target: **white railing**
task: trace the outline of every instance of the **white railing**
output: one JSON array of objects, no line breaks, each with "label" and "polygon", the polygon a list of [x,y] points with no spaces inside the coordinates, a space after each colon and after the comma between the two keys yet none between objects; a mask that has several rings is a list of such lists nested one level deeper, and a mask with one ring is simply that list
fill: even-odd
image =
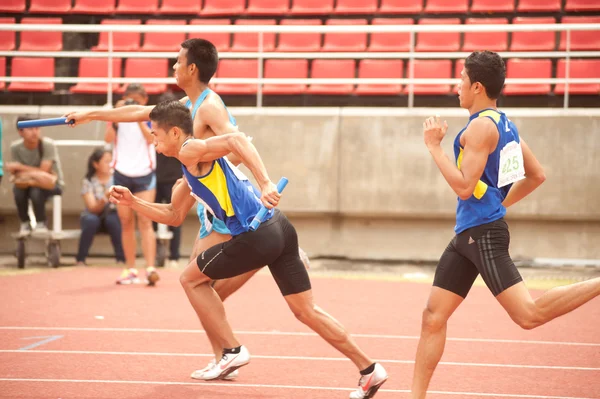
[{"label": "white railing", "polygon": [[[519,52],[498,52],[504,58],[565,58],[565,78],[521,79],[506,79],[506,84],[565,84],[563,108],[567,108],[569,103],[569,84],[586,83],[600,83],[600,78],[578,79],[570,78],[570,59],[574,57],[581,58],[593,57],[600,58],[600,51],[570,51],[571,31],[600,31],[600,24],[556,24],[449,25],[230,25],[128,25],[22,24],[0,24],[0,31],[50,31],[95,33],[108,31],[108,51],[71,51],[49,52],[25,51],[0,51],[0,56],[6,56],[74,58],[89,57],[108,58],[107,78],[55,77],[0,77],[0,82],[107,83],[107,103],[112,104],[112,83],[175,83],[174,78],[122,78],[113,76],[111,58],[176,58],[176,52],[113,52],[113,32],[216,33],[258,33],[258,52],[232,52],[220,53],[220,58],[258,59],[258,76],[254,78],[213,78],[212,83],[245,84],[257,84],[257,106],[262,107],[262,84],[408,84],[408,107],[412,108],[414,104],[414,84],[456,84],[458,79],[446,78],[414,79],[414,63],[409,63],[408,78],[390,79],[364,78],[342,79],[291,78],[264,78],[262,59],[364,59],[368,58],[387,59],[458,59],[467,57],[470,52],[415,52],[416,33],[427,32],[508,32],[539,31],[566,32],[565,51]],[[403,33],[410,33],[410,52],[286,52],[263,51],[264,33]]]}]

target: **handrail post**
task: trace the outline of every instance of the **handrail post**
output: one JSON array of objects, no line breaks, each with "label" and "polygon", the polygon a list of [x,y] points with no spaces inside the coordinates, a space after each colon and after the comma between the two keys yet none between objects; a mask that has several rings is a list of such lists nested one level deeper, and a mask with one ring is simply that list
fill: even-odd
[{"label": "handrail post", "polygon": [[259,80],[257,84],[257,107],[260,108],[262,107],[263,103],[262,82],[260,81],[263,77],[264,72],[263,69],[263,56],[264,38],[262,30],[258,35],[258,48],[259,52],[258,59],[258,76]]},{"label": "handrail post", "polygon": [[566,29],[566,53],[565,74],[565,89],[563,107],[565,109],[569,107],[569,90],[570,68],[570,33],[571,33],[570,29]]},{"label": "handrail post", "polygon": [[107,99],[107,104],[112,106],[113,102],[112,84],[113,72],[113,66],[112,62],[113,56],[113,32],[111,29],[108,33],[108,76]]},{"label": "handrail post", "polygon": [[415,39],[416,35],[414,31],[410,31],[410,47],[409,64],[408,77],[410,80],[409,84],[408,103],[408,108],[413,108],[414,104],[414,86],[413,82],[414,76],[414,59],[415,43]]}]

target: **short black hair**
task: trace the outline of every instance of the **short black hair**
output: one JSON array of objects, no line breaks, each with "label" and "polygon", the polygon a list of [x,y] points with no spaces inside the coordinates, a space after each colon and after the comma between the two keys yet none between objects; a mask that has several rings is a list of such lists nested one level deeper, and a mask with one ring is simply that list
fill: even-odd
[{"label": "short black hair", "polygon": [[22,130],[18,127],[18,123],[24,121],[29,121],[39,119],[38,117],[28,114],[23,114],[18,116],[16,122],[17,130]]},{"label": "short black hair", "polygon": [[489,51],[481,51],[470,54],[466,59],[464,67],[469,78],[472,84],[479,82],[485,87],[487,95],[490,99],[496,99],[499,97],[505,82],[506,72],[505,63],[497,53]]},{"label": "short black hair", "polygon": [[157,124],[161,128],[167,131],[174,127],[177,127],[182,130],[185,135],[193,135],[193,121],[189,109],[178,101],[164,101],[155,106],[152,110],[149,116],[151,121]]},{"label": "short black hair", "polygon": [[182,48],[187,50],[187,65],[193,64],[197,67],[199,72],[198,77],[201,82],[207,84],[214,75],[217,69],[219,58],[217,49],[210,41],[197,38],[192,38],[184,41],[181,45]]},{"label": "short black hair", "polygon": [[141,95],[144,97],[148,97],[147,93],[144,86],[142,84],[136,83],[130,83],[126,88],[123,94],[124,96],[130,94],[136,93]]}]

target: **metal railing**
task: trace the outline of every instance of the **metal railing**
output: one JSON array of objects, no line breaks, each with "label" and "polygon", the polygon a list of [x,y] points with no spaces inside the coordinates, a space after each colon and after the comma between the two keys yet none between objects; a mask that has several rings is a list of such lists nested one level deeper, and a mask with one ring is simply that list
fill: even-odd
[{"label": "metal railing", "polygon": [[[258,59],[258,73],[256,78],[214,78],[210,83],[243,84],[257,84],[257,106],[261,108],[263,101],[262,84],[369,84],[378,85],[401,84],[408,86],[408,108],[414,107],[414,85],[456,84],[459,79],[447,78],[414,79],[414,63],[408,62],[408,78],[353,78],[349,79],[287,78],[264,78],[263,60],[268,59],[405,59],[411,61],[417,59],[463,59],[471,52],[415,52],[416,34],[427,32],[533,32],[538,31],[565,32],[565,51],[499,52],[503,58],[565,58],[565,78],[506,79],[506,84],[565,84],[563,107],[569,108],[569,84],[600,84],[600,78],[575,79],[570,77],[570,58],[600,58],[600,51],[571,51],[571,31],[590,31],[589,35],[600,34],[600,24],[556,24],[444,25],[166,25],[119,25],[31,24],[0,24],[0,31],[23,31],[99,33],[108,32],[108,51],[60,51],[56,52],[30,51],[0,51],[0,56],[75,58],[87,57],[108,58],[107,78],[57,77],[0,77],[0,81],[13,82],[94,83],[107,83],[107,104],[113,104],[112,83],[158,83],[175,84],[174,78],[129,78],[113,77],[112,58],[176,58],[176,52],[123,52],[113,51],[114,32],[213,33],[256,33],[258,37],[258,52],[224,52],[219,55],[221,59]],[[409,33],[410,45],[408,52],[290,52],[264,51],[264,34],[269,33],[404,33]]]}]

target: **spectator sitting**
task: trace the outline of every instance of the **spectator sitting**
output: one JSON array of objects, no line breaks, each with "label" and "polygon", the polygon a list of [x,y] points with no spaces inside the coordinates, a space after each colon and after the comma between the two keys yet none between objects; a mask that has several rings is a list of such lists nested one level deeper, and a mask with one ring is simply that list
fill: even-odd
[{"label": "spectator sitting", "polygon": [[83,179],[81,193],[86,209],[80,216],[81,234],[76,260],[78,265],[84,265],[95,235],[100,231],[106,231],[110,236],[117,263],[125,263],[121,237],[121,226],[115,206],[108,202],[108,192],[113,183],[111,167],[112,157],[111,151],[103,149],[97,149],[89,156],[87,173]]}]

